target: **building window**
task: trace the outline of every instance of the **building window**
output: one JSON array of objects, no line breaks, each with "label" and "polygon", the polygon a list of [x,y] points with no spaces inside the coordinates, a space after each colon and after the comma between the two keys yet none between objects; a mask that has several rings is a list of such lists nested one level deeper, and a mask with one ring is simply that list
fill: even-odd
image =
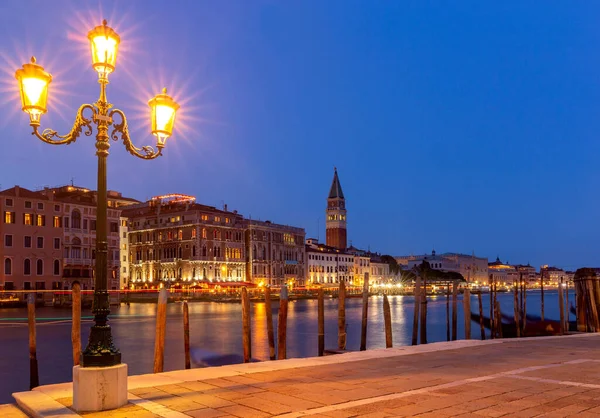
[{"label": "building window", "polygon": [[68,217],[64,217],[64,221],[63,223],[65,228],[69,228],[69,219]]},{"label": "building window", "polygon": [[73,210],[71,214],[71,227],[73,228],[80,229],[81,227],[81,213],[78,211],[80,210]]},{"label": "building window", "polygon": [[183,231],[180,229],[178,232],[178,239],[181,240],[183,239]]},{"label": "building window", "polygon": [[4,265],[4,274],[7,275],[12,275],[12,260],[9,258],[5,258]]},{"label": "building window", "polygon": [[204,221],[208,221],[208,215],[204,214],[202,215],[201,216],[201,220]]},{"label": "building window", "polygon": [[55,206],[54,204],[54,210],[55,212],[59,212],[60,210],[60,205],[56,204]]},{"label": "building window", "polygon": [[203,246],[202,251],[202,256],[206,257],[207,255],[207,247],[205,246]]},{"label": "building window", "polygon": [[4,222],[7,224],[14,224],[15,222],[15,212],[10,212],[6,211],[5,213],[4,211]]},{"label": "building window", "polygon": [[116,222],[111,222],[110,225],[110,232],[113,233],[118,233],[119,231],[118,223]]},{"label": "building window", "polygon": [[196,228],[193,228],[191,233],[191,237],[194,238],[196,238]]},{"label": "building window", "polygon": [[202,231],[202,238],[205,239],[207,238],[207,232],[206,228],[203,228]]},{"label": "building window", "polygon": [[39,276],[43,275],[43,260],[39,259],[36,262],[36,274]]},{"label": "building window", "polygon": [[44,210],[44,204],[42,203],[37,203],[37,209],[40,210]]},{"label": "building window", "polygon": [[91,220],[90,223],[90,230],[95,231],[96,229],[96,220]]},{"label": "building window", "polygon": [[24,236],[24,247],[27,248],[31,248],[32,246],[32,237],[30,236]]},{"label": "building window", "polygon": [[220,217],[216,216],[215,215],[214,220],[215,222],[219,222],[221,221]]},{"label": "building window", "polygon": [[60,264],[59,260],[54,260],[53,267],[53,274],[56,276],[60,275]]},{"label": "building window", "polygon": [[13,243],[13,236],[8,234],[6,235],[5,236],[5,246],[8,247],[12,247]]},{"label": "building window", "polygon": [[37,237],[37,248],[39,249],[43,249],[44,245],[44,237]]},{"label": "building window", "polygon": [[58,228],[62,227],[61,226],[61,217],[57,216],[54,216],[53,219],[53,227]]},{"label": "building window", "polygon": [[29,209],[32,208],[32,204],[31,201],[25,201],[25,208]]},{"label": "building window", "polygon": [[36,218],[36,225],[39,226],[45,226],[45,215],[37,215]]},{"label": "building window", "polygon": [[54,238],[54,249],[60,249],[60,238]]},{"label": "building window", "polygon": [[24,213],[23,216],[23,221],[24,225],[33,225],[33,214],[28,213]]},{"label": "building window", "polygon": [[7,198],[6,200],[5,198],[5,203],[7,207],[12,207],[13,205],[13,199],[11,199]]},{"label": "building window", "polygon": [[88,221],[89,220],[85,219],[83,221],[83,229],[86,230],[88,229]]},{"label": "building window", "polygon": [[23,269],[24,275],[30,275],[31,273],[31,263],[30,259],[25,259],[24,262]]}]

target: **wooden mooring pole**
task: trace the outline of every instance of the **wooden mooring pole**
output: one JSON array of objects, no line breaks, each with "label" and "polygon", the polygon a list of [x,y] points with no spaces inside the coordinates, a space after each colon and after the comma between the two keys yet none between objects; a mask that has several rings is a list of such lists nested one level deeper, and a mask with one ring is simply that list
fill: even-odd
[{"label": "wooden mooring pole", "polygon": [[457,338],[457,305],[458,287],[458,283],[455,279],[455,281],[453,281],[452,292],[452,336],[451,338],[454,342]]},{"label": "wooden mooring pole", "polygon": [[515,280],[513,284],[513,298],[514,308],[513,306],[514,314],[514,318],[516,330],[516,335],[518,339],[520,336],[520,320],[519,309],[518,292],[518,288],[519,286],[516,280]]},{"label": "wooden mooring pole", "polygon": [[288,301],[288,289],[286,284],[282,284],[280,290],[280,304],[278,318],[278,341],[277,345],[278,357],[279,360],[287,358],[287,323]]},{"label": "wooden mooring pole", "polygon": [[266,316],[267,324],[267,335],[269,347],[269,356],[270,360],[275,360],[276,358],[274,337],[273,316],[272,311],[271,290],[269,286],[267,286],[264,293],[265,307]]},{"label": "wooden mooring pole", "polygon": [[153,373],[162,373],[164,365],[164,350],[165,340],[166,318],[166,307],[168,295],[168,291],[164,288],[159,291],[158,300],[156,322],[154,357],[154,362]]},{"label": "wooden mooring pole", "polygon": [[73,363],[75,367],[80,364],[81,346],[81,298],[80,283],[74,283],[72,287],[72,325],[71,336],[73,356]]},{"label": "wooden mooring pole", "polygon": [[560,314],[560,335],[564,335],[566,331],[565,328],[564,302],[563,287],[562,278],[561,282],[558,287],[559,308]]},{"label": "wooden mooring pole", "polygon": [[450,341],[450,306],[449,302],[450,298],[450,286],[451,285],[447,284],[446,295],[446,333],[447,341]]},{"label": "wooden mooring pole", "polygon": [[471,339],[471,315],[470,294],[470,290],[467,283],[467,287],[465,287],[463,295],[463,309],[464,315],[465,337],[466,341]]},{"label": "wooden mooring pole", "polygon": [[363,289],[362,300],[363,305],[362,308],[362,313],[361,336],[360,351],[365,351],[366,349],[367,332],[368,310],[369,283],[369,273],[364,273]]},{"label": "wooden mooring pole", "polygon": [[185,369],[191,369],[190,348],[190,341],[189,318],[189,311],[188,304],[187,300],[184,300],[182,305],[183,309],[183,319],[184,341],[184,349]]},{"label": "wooden mooring pole", "polygon": [[485,330],[483,316],[483,312],[482,297],[481,286],[478,295],[479,315],[480,330],[481,340],[485,340]]},{"label": "wooden mooring pole", "polygon": [[385,332],[386,348],[392,348],[393,346],[392,328],[391,321],[391,314],[390,307],[387,295],[384,293],[383,300],[383,308],[384,320]]},{"label": "wooden mooring pole", "polygon": [[490,320],[490,339],[494,339],[495,337],[494,326],[495,319],[494,308],[494,285],[493,287],[494,282],[493,275],[490,274],[489,279],[489,285],[490,307],[490,312],[489,316]]},{"label": "wooden mooring pole", "polygon": [[318,356],[323,356],[324,352],[325,339],[324,326],[324,291],[321,287],[318,291]]},{"label": "wooden mooring pole", "polygon": [[418,337],[419,314],[420,306],[420,289],[421,279],[419,275],[416,279],[414,289],[414,314],[413,318],[412,341],[412,345],[417,345]]},{"label": "wooden mooring pole", "polygon": [[420,319],[420,344],[427,344],[427,280],[426,276],[423,276],[423,285],[421,291],[421,298]]},{"label": "wooden mooring pole", "polygon": [[247,288],[243,286],[241,295],[242,309],[242,335],[243,351],[244,363],[250,362],[251,356],[251,336],[250,313],[250,303]]},{"label": "wooden mooring pole", "polygon": [[502,319],[500,307],[500,303],[497,301],[495,302],[496,310],[496,330],[498,338],[503,338],[502,323]]},{"label": "wooden mooring pole", "polygon": [[346,350],[346,329],[345,306],[345,298],[346,294],[345,281],[346,280],[342,279],[339,284],[338,303],[338,350]]},{"label": "wooden mooring pole", "polygon": [[524,282],[523,301],[523,306],[522,321],[523,323],[521,331],[521,336],[525,337],[526,335],[527,315],[526,317],[527,311],[527,281]]},{"label": "wooden mooring pole", "polygon": [[30,373],[30,390],[38,386],[39,386],[38,363],[37,358],[36,335],[35,301],[36,295],[33,293],[29,293],[27,299],[28,324],[29,344]]},{"label": "wooden mooring pole", "polygon": [[544,277],[543,270],[540,272],[541,274],[540,282],[541,286],[541,319],[543,322],[545,318],[544,313]]}]

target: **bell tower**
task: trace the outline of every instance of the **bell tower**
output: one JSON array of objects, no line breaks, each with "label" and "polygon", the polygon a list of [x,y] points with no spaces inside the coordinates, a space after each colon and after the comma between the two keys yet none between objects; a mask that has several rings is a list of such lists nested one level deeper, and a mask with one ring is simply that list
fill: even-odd
[{"label": "bell tower", "polygon": [[344,196],[338,176],[336,167],[334,169],[334,176],[327,201],[326,216],[326,245],[343,250],[347,249],[347,224],[345,202]]}]

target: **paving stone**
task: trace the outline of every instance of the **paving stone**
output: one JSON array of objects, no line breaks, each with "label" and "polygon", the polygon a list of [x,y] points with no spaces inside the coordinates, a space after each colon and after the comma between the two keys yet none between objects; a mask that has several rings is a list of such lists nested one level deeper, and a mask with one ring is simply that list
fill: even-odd
[{"label": "paving stone", "polygon": [[234,405],[226,407],[222,408],[219,408],[220,411],[225,412],[231,415],[242,418],[260,418],[273,416],[271,414],[267,413],[251,408],[241,405]]},{"label": "paving stone", "polygon": [[27,415],[20,410],[17,406],[10,404],[6,405],[0,405],[0,417],[5,418],[27,418]]}]

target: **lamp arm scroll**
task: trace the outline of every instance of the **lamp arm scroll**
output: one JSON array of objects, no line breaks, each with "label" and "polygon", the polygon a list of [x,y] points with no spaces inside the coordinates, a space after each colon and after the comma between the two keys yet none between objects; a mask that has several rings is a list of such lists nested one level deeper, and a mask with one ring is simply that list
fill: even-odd
[{"label": "lamp arm scroll", "polygon": [[[97,113],[96,109],[91,104],[82,104],[78,110],[76,118],[72,128],[67,134],[63,135],[58,134],[58,132],[49,128],[44,129],[40,134],[39,129],[39,125],[32,124],[33,130],[32,135],[34,135],[44,142],[54,145],[58,145],[69,144],[76,141],[77,138],[83,133],[87,136],[91,136],[92,132],[92,122],[93,118],[91,119],[86,118],[83,113],[85,109],[90,109],[94,118]],[[85,126],[85,131],[82,130]]]},{"label": "lamp arm scroll", "polygon": [[120,123],[113,122],[113,129],[110,136],[112,140],[117,141],[121,138],[127,151],[136,157],[147,160],[152,160],[162,155],[162,146],[158,145],[156,150],[151,146],[143,146],[140,148],[136,147],[131,140],[128,129],[127,119],[122,111],[118,109],[113,109],[108,116],[112,119],[115,114],[119,115],[121,119]]}]

